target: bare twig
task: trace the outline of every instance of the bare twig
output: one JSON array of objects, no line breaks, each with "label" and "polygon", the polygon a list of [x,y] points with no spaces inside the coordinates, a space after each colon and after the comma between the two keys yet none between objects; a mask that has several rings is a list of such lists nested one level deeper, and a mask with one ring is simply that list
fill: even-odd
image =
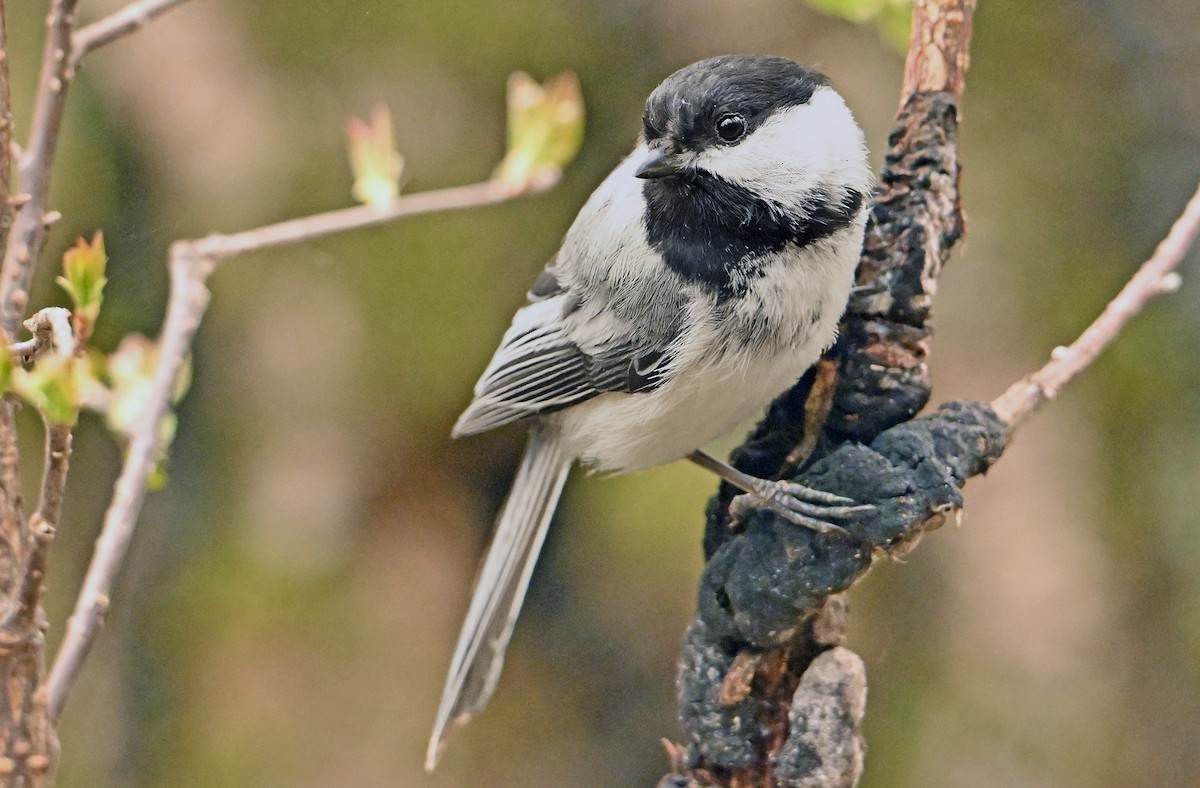
[{"label": "bare twig", "polygon": [[33,334],[31,339],[12,344],[9,348],[10,354],[23,363],[29,363],[43,353],[52,349],[65,356],[74,356],[77,344],[71,327],[71,311],[61,307],[48,307],[38,312],[22,324]]},{"label": "bare twig", "polygon": [[30,339],[15,343],[9,346],[9,352],[14,358],[22,363],[29,363],[50,347],[50,341],[36,337]]},{"label": "bare twig", "polygon": [[10,200],[12,192],[11,174],[12,170],[12,122],[5,4],[4,0],[0,0],[0,251],[5,248],[13,219],[13,206]]},{"label": "bare twig", "polygon": [[53,0],[47,20],[47,36],[29,140],[19,166],[22,194],[13,197],[19,203],[0,269],[0,326],[12,336],[27,306],[29,288],[37,260],[45,243],[47,229],[57,216],[46,212],[52,166],[57,146],[68,90],[80,60],[86,53],[137,29],[184,0],[141,0],[105,19],[74,32],[75,10],[79,0]]},{"label": "bare twig", "polygon": [[149,403],[135,431],[97,542],[95,551],[60,648],[45,684],[50,719],[57,720],[108,611],[113,583],[127,553],[145,495],[147,482],[164,448],[160,424],[170,404],[196,332],[211,297],[205,283],[219,261],[244,253],[309,240],[345,231],[379,225],[412,215],[487,205],[546,190],[555,182],[549,179],[528,184],[522,191],[494,181],[403,196],[382,208],[363,206],[325,213],[229,235],[212,235],[202,239],[177,241],[170,249],[170,293]]},{"label": "bare twig", "polygon": [[[0,630],[22,632],[35,625],[39,616],[43,581],[49,553],[61,514],[71,448],[73,424],[61,424],[46,421],[46,449],[41,492],[37,508],[29,523],[28,544],[26,548],[27,559],[16,606],[10,611],[9,619],[0,624]],[[71,311],[60,307],[50,307],[39,311],[23,324],[35,336],[27,342],[12,346],[11,351],[26,363],[47,350],[68,359],[76,354],[76,342],[72,330]],[[17,348],[22,345],[32,345],[27,354]]]},{"label": "bare twig", "polygon": [[73,35],[72,58],[72,67],[77,66],[80,59],[92,51],[130,33],[136,32],[158,16],[182,4],[188,0],[139,0],[100,20],[83,27]]},{"label": "bare twig", "polygon": [[[5,715],[0,718],[0,741],[4,741],[3,760],[11,762],[12,785],[51,786],[58,752],[56,732],[48,717],[44,694],[40,690],[45,672],[45,633],[47,626],[42,604],[44,579],[50,552],[61,514],[71,449],[73,417],[68,423],[57,422],[46,416],[46,448],[41,495],[35,513],[26,524],[18,501],[5,516],[17,518],[6,525],[5,542],[20,538],[19,559],[4,582],[14,591],[6,598],[6,612],[0,623],[0,673],[4,673]],[[28,354],[12,350],[26,360],[48,351],[69,362],[75,355],[77,344],[71,330],[71,312],[55,307],[41,310],[24,324],[33,334]],[[11,409],[6,402],[0,413],[4,413],[4,441],[12,434]],[[15,447],[11,453],[15,464]]]},{"label": "bare twig", "polygon": [[172,247],[170,274],[170,295],[162,334],[159,360],[154,373],[151,396],[131,442],[108,509],[96,548],[60,649],[45,684],[49,712],[52,720],[57,720],[61,714],[67,695],[89,651],[109,606],[109,595],[133,534],[135,522],[145,496],[147,481],[154,469],[162,448],[162,438],[159,426],[165,415],[190,348],[190,344],[209,301],[209,293],[204,284],[213,267],[211,262],[178,253],[183,248],[178,243]]},{"label": "bare twig", "polygon": [[24,158],[20,163],[21,205],[16,213],[0,271],[0,325],[11,337],[27,306],[28,291],[36,261],[44,244],[49,217],[45,215],[52,166],[64,111],[67,90],[73,77],[70,61],[72,48],[71,36],[76,0],[53,0],[47,23],[48,30],[29,140]]},{"label": "bare twig", "polygon": [[[22,505],[16,439],[12,423],[12,406],[6,402],[0,402],[0,563],[16,571],[21,565],[26,526]],[[0,260],[6,247],[13,220],[14,210],[11,178],[15,144],[12,138],[13,131],[11,110],[5,0],[0,0]],[[0,576],[0,585],[6,592],[15,588],[17,577]],[[0,344],[7,344],[13,335],[0,328]]]},{"label": "bare twig", "polygon": [[1175,290],[1181,282],[1175,270],[1200,232],[1200,187],[1198,187],[1180,216],[1155,251],[1091,325],[1069,346],[1056,349],[1050,361],[1038,371],[1011,386],[1005,393],[991,403],[993,409],[1008,426],[1016,427],[1044,403],[1053,399],[1066,384],[1095,360],[1115,338],[1132,317],[1139,313],[1148,301],[1157,296]]},{"label": "bare twig", "polygon": [[283,222],[229,235],[214,234],[195,241],[182,242],[189,246],[192,254],[218,261],[249,252],[301,242],[347,231],[381,225],[405,217],[420,214],[477,207],[499,203],[520,196],[545,191],[557,183],[555,179],[532,183],[524,190],[514,191],[512,187],[496,180],[402,196],[384,207],[362,205]]},{"label": "bare twig", "polygon": [[50,551],[60,519],[68,471],[72,439],[72,425],[47,424],[46,452],[41,495],[37,509],[30,522],[31,531],[28,561],[18,599],[19,605],[13,612],[14,620],[6,623],[5,628],[34,624],[41,605],[44,578]]}]

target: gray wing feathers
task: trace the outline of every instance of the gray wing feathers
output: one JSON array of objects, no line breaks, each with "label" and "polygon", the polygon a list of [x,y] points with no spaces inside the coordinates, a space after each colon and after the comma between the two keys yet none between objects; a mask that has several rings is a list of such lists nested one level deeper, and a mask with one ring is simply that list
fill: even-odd
[{"label": "gray wing feathers", "polygon": [[433,770],[450,729],[464,723],[484,706],[493,693],[501,671],[505,651],[572,460],[564,451],[556,433],[546,427],[536,426],[530,432],[528,443],[508,498],[499,516],[492,542],[478,578],[467,615],[456,646],[426,756],[426,770]]},{"label": "gray wing feathers", "polygon": [[475,388],[475,399],[455,424],[453,435],[458,436],[478,433],[534,415],[560,410],[608,391],[638,392],[651,390],[663,381],[674,333],[655,341],[620,334],[618,325],[612,325],[607,333],[594,325],[596,352],[586,352],[569,336],[563,321],[564,304],[570,295],[558,295],[529,305],[520,310],[492,360]]}]

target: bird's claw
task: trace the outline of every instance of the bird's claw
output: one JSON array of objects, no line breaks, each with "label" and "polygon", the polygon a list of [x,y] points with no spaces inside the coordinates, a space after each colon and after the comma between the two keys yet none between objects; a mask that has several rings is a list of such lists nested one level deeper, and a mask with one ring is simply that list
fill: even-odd
[{"label": "bird's claw", "polygon": [[811,529],[821,533],[837,533],[849,535],[847,530],[833,521],[849,518],[856,514],[873,510],[874,506],[857,504],[854,500],[792,482],[785,481],[761,480],[758,490],[738,496],[731,502],[731,513],[740,518],[756,507],[765,507],[775,512],[793,524]]}]

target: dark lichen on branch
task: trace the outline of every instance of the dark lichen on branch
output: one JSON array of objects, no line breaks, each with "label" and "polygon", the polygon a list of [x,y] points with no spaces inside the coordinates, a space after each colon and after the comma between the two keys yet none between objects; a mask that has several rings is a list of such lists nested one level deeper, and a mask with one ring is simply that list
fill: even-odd
[{"label": "dark lichen on branch", "polygon": [[962,487],[967,479],[983,471],[1002,454],[1007,434],[1006,427],[986,404],[969,402],[943,404],[935,413],[892,427],[867,445],[848,442],[795,477],[801,483],[841,494],[852,494],[875,508],[848,525],[849,537],[795,528],[765,509],[751,516],[743,532],[721,544],[709,561],[702,576],[698,610],[684,641],[679,673],[680,715],[689,747],[688,766],[721,775],[753,768],[764,738],[771,735],[770,726],[762,725],[761,705],[792,697],[785,681],[770,689],[785,689],[766,697],[752,690],[734,703],[723,702],[721,688],[740,653],[781,654],[796,679],[801,680],[812,658],[836,642],[816,626],[830,599],[862,577],[878,554],[903,552],[926,532],[939,527],[963,506]]}]

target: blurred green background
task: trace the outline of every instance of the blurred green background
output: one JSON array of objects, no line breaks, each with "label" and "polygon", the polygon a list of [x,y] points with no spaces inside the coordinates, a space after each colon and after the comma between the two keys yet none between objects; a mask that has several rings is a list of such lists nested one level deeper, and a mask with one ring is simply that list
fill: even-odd
[{"label": "blurred green background", "polygon": [[[393,109],[409,192],[483,179],[503,153],[505,77],[514,70],[579,72],[590,118],[582,156],[551,195],[483,210],[436,216],[229,262],[213,277],[214,305],[197,341],[194,388],[182,406],[169,489],[150,498],[108,622],[64,718],[62,786],[651,786],[668,767],[658,738],[674,736],[673,660],[696,595],[703,505],[715,481],[684,463],[616,480],[577,478],[569,487],[492,706],[453,741],[436,776],[418,769],[477,560],[523,441],[519,428],[452,443],[447,432],[516,306],[588,193],[633,142],[644,97],[670,71],[699,58],[735,50],[781,54],[824,68],[861,118],[878,165],[898,94],[903,59],[877,29],[818,14],[797,0],[546,0],[347,3],[197,0],[89,59],[72,91],[51,206],[63,212],[45,258],[52,261],[78,235],[105,229],[111,279],[96,344],[110,350],[127,331],[157,332],[165,293],[164,253],[172,239],[241,228],[349,204],[343,124],[381,100]],[[968,486],[965,523],[932,536],[900,566],[884,562],[854,591],[851,640],[870,670],[866,786],[1156,786],[1195,784],[1200,773],[1200,531],[1195,500],[1200,474],[1200,280],[1195,253],[1183,267],[1184,290],[1155,304],[1087,375],[1023,430],[996,469]],[[1193,0],[984,1],[979,11],[961,135],[969,235],[942,280],[934,350],[935,398],[992,398],[1082,328],[1155,245],[1200,176],[1200,8]],[[51,567],[51,644],[58,643],[120,456],[93,418],[78,430],[67,512]],[[46,3],[8,3],[17,128],[26,130]],[[62,302],[47,265],[34,303]],[[37,426],[26,412],[26,456],[39,457]],[[119,3],[83,0],[82,16],[92,19]]]}]

